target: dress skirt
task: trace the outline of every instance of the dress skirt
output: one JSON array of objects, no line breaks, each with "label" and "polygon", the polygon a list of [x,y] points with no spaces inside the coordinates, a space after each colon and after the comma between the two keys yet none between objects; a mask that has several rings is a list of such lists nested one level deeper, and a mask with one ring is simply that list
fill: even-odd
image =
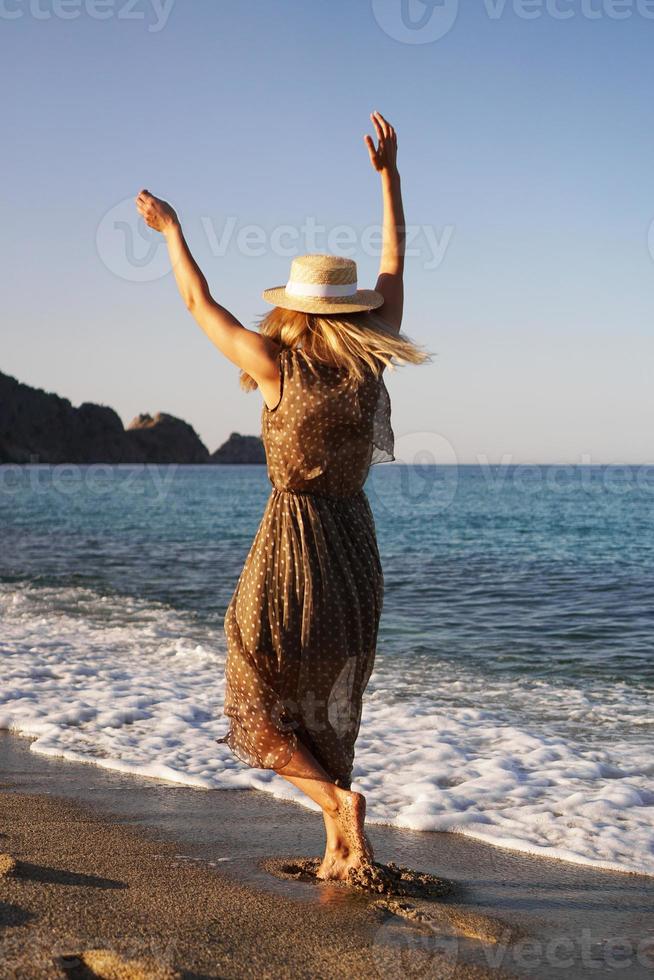
[{"label": "dress skirt", "polygon": [[364,490],[341,497],[273,488],[224,620],[227,643],[225,710],[231,729],[222,739],[239,759],[253,767],[278,770],[290,761],[299,741],[308,748],[335,783],[350,788],[355,744],[360,725],[363,694],[373,669],[384,586],[373,515]]}]

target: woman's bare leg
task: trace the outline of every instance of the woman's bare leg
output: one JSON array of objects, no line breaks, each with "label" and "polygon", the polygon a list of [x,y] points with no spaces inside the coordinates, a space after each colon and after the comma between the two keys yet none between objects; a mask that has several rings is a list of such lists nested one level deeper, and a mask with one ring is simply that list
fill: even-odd
[{"label": "woman's bare leg", "polygon": [[327,840],[325,856],[317,874],[321,878],[346,878],[350,869],[373,861],[373,852],[364,830],[365,812],[365,798],[360,794],[338,787],[304,745],[299,744],[289,763],[275,772],[297,787],[321,807],[326,831]]}]

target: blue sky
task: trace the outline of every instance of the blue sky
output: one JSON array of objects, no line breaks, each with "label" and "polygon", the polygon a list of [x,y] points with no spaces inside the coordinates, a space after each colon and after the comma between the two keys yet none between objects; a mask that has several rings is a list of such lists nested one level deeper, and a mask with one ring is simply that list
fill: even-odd
[{"label": "blue sky", "polygon": [[358,260],[361,284],[374,285],[377,259],[368,239],[380,219],[379,189],[362,140],[375,107],[397,125],[407,214],[416,252],[407,259],[406,332],[437,355],[429,366],[403,369],[388,378],[400,458],[422,444],[442,461],[652,463],[654,256],[654,133],[652,122],[654,3],[643,0],[500,1],[339,0],[1,0],[0,5],[0,65],[5,93],[1,199],[2,331],[0,370],[72,399],[113,405],[127,424],[140,411],[167,411],[191,422],[212,451],[231,431],[258,432],[261,396],[239,392],[236,370],[215,351],[184,309],[160,253],[133,221],[128,201],[143,186],[173,202],[217,299],[251,326],[265,309],[260,290],[286,281],[291,252],[307,252],[306,227],[313,224],[316,249],[343,251]]}]

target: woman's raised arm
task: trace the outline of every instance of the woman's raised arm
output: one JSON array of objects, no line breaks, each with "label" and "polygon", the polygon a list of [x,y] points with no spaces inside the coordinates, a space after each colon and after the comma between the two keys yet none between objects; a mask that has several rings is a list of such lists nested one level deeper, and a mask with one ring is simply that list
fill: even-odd
[{"label": "woman's raised arm", "polygon": [[378,137],[378,144],[376,148],[373,138],[366,134],[365,139],[374,169],[380,173],[383,199],[383,228],[381,260],[376,288],[384,297],[384,304],[380,311],[382,318],[391,326],[399,332],[402,322],[404,299],[403,276],[406,232],[399,172],[397,168],[397,138],[395,130],[378,111],[370,114]]},{"label": "woman's raised arm", "polygon": [[267,403],[274,406],[279,398],[279,373],[277,361],[279,346],[275,341],[245,327],[227,310],[213,299],[207,281],[192,255],[184,237],[177,214],[171,206],[143,189],[136,198],[137,209],[148,225],[164,235],[177,285],[187,307],[205,334],[226,357],[253,378],[258,384]]}]

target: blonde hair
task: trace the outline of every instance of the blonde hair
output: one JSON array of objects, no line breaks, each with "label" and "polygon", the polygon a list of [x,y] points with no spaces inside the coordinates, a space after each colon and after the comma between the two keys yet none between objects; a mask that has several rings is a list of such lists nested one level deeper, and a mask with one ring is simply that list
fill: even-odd
[{"label": "blonde hair", "polygon": [[[420,364],[430,360],[430,354],[419,347],[404,334],[393,331],[380,316],[373,312],[366,312],[332,316],[294,311],[276,307],[260,319],[259,326],[260,333],[276,341],[284,348],[302,347],[309,360],[313,358],[335,367],[345,368],[348,375],[359,381],[364,380],[365,364],[378,376],[385,366],[394,369],[393,358],[399,364]],[[240,375],[240,386],[247,391],[256,390],[257,382],[243,370]]]}]

